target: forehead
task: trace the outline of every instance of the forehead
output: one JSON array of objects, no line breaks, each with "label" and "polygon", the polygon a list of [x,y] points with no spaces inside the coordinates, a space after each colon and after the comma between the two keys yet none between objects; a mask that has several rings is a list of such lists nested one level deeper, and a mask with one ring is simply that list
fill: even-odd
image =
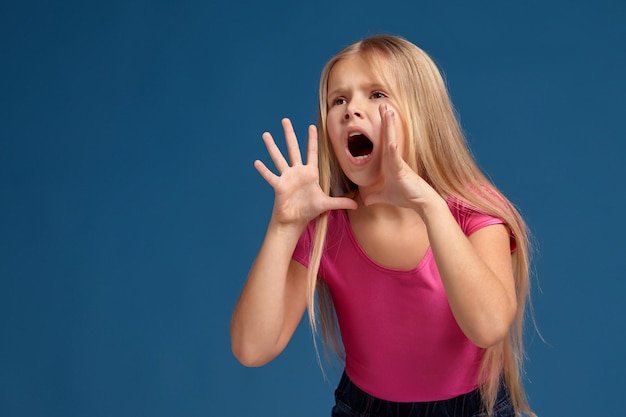
[{"label": "forehead", "polygon": [[380,75],[380,64],[379,60],[373,59],[365,59],[360,55],[352,55],[336,61],[329,73],[327,90],[330,92],[338,88],[346,87],[355,84],[365,83],[374,84],[382,84],[383,80]]}]

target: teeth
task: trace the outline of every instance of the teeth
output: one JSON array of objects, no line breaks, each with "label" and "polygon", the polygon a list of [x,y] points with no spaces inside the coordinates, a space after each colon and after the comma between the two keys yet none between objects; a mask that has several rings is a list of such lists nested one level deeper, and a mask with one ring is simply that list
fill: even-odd
[{"label": "teeth", "polygon": [[349,137],[353,137],[355,136],[362,135],[362,133],[358,132],[354,132],[350,134]]}]

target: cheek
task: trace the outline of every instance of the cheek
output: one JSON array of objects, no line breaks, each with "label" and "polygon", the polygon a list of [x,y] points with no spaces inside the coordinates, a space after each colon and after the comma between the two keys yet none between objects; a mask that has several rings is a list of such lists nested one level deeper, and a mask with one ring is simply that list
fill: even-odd
[{"label": "cheek", "polygon": [[329,138],[334,149],[337,150],[336,148],[341,140],[341,130],[339,125],[329,112],[326,122],[326,126]]},{"label": "cheek", "polygon": [[334,139],[334,138],[330,132],[329,131],[329,136],[330,144],[336,157],[340,160],[342,159],[345,154],[343,143],[341,141]]}]

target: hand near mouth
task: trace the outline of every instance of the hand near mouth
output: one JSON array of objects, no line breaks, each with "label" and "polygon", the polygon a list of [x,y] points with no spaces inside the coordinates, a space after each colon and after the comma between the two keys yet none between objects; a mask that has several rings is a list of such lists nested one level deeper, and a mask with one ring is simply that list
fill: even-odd
[{"label": "hand near mouth", "polygon": [[381,105],[379,109],[382,121],[383,139],[382,168],[384,180],[382,188],[363,197],[364,205],[371,205],[379,203],[384,203],[392,205],[420,210],[430,197],[438,196],[435,190],[408,165],[403,159],[397,143],[396,127],[394,121],[396,116],[394,110],[388,110],[386,105]]},{"label": "hand near mouth", "polygon": [[275,174],[262,162],[256,159],[254,166],[261,175],[275,191],[275,197],[272,215],[273,219],[282,225],[293,225],[304,227],[306,223],[328,210],[341,209],[357,209],[357,204],[354,200],[343,197],[329,197],[321,188],[319,184],[318,157],[318,139],[317,130],[314,125],[309,126],[308,135],[307,162],[303,164],[299,144],[290,120],[286,118],[282,121],[290,164],[285,158],[276,144],[271,134],[267,132],[262,135],[268,152],[280,175]]}]

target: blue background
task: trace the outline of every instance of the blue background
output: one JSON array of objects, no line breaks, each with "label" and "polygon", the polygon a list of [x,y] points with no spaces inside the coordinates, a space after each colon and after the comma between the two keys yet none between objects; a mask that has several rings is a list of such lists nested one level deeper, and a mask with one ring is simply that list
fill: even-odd
[{"label": "blue background", "polygon": [[536,320],[545,342],[529,327],[526,384],[531,403],[540,416],[619,415],[625,382],[624,246],[624,181],[626,69],[626,3],[620,0],[578,1],[475,2],[285,1],[265,2],[141,1],[23,1],[0,4],[0,416],[273,416],[328,416],[339,369],[327,366],[326,381],[317,364],[307,323],[302,324],[284,353],[267,366],[251,370],[238,364],[229,350],[230,315],[261,241],[271,209],[273,193],[251,165],[256,157],[269,161],[259,135],[267,129],[282,138],[280,117],[291,117],[301,138],[315,118],[316,92],[320,68],[338,49],[367,35],[385,32],[404,36],[430,53],[444,72],[471,147],[483,169],[520,208],[533,231],[537,247],[533,296]]}]

